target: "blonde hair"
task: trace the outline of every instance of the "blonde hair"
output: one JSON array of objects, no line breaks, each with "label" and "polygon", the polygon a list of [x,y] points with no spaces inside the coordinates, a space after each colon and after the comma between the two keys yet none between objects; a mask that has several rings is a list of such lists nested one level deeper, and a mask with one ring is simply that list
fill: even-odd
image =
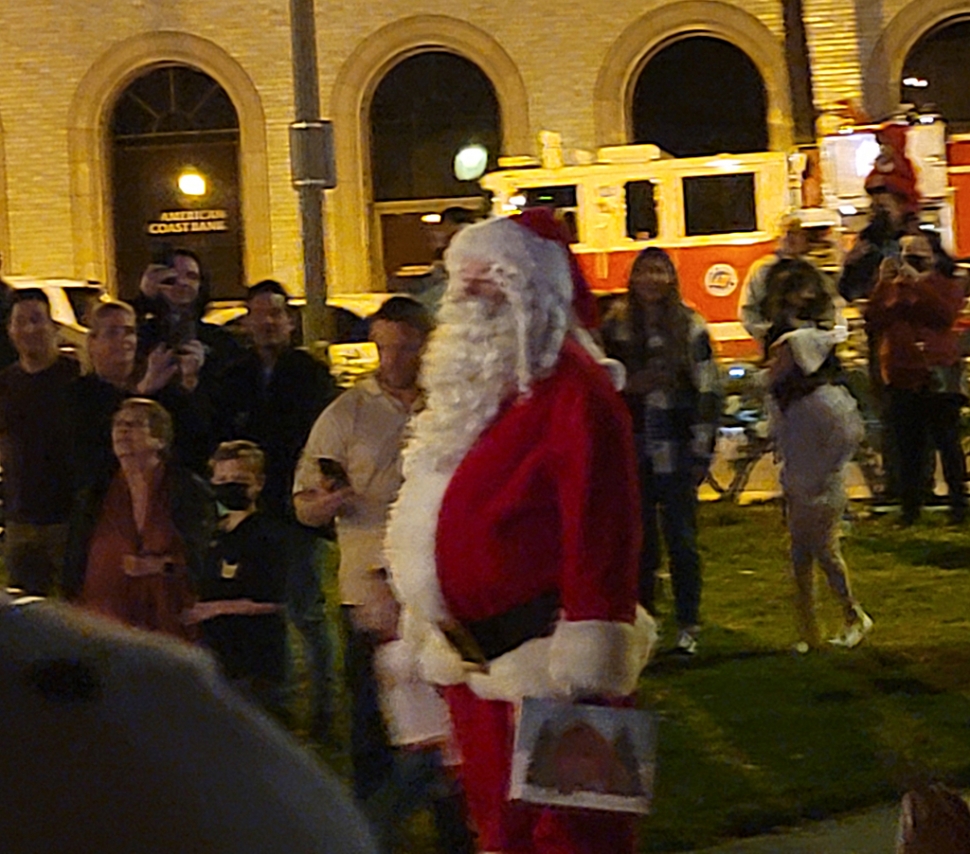
[{"label": "blonde hair", "polygon": [[214,468],[215,464],[226,461],[239,460],[248,466],[257,477],[263,478],[265,474],[265,454],[257,444],[248,440],[234,440],[221,443],[214,452],[209,462],[210,469]]},{"label": "blonde hair", "polygon": [[126,302],[112,299],[98,302],[90,310],[88,316],[89,335],[95,338],[98,333],[101,321],[109,314],[125,314],[129,316],[134,324],[136,313],[134,308]]}]

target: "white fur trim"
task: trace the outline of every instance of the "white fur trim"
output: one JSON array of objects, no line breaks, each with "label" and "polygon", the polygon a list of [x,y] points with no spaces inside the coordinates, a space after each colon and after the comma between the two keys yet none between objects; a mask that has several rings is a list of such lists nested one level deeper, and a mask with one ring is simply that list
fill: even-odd
[{"label": "white fur trim", "polygon": [[488,674],[472,673],[467,680],[470,687],[482,699],[517,702],[526,697],[572,697],[584,694],[626,696],[634,691],[640,674],[648,661],[657,641],[656,623],[645,610],[638,607],[636,623],[632,624],[604,621],[561,621],[552,636],[529,641],[490,662]]},{"label": "white fur trim", "polygon": [[549,668],[552,680],[560,691],[571,695],[588,693],[615,696],[627,695],[635,690],[638,678],[648,661],[657,641],[656,625],[652,617],[642,608],[638,606],[635,624],[601,621],[560,621],[553,636]]},{"label": "white fur trim", "polygon": [[426,681],[436,685],[453,685],[466,683],[469,669],[458,653],[436,627],[431,627],[420,650],[420,676]]},{"label": "white fur trim", "polygon": [[472,673],[468,679],[469,687],[482,699],[518,702],[526,696],[539,697],[552,697],[561,696],[552,681],[549,669],[550,653],[552,646],[552,637],[527,641],[509,652],[489,662],[488,673]]},{"label": "white fur trim", "polygon": [[443,498],[452,473],[422,470],[410,473],[403,483],[397,499],[391,510],[385,543],[385,552],[391,572],[391,581],[398,600],[406,605],[418,619],[434,624],[448,623],[450,616],[441,594],[436,571],[435,548],[438,518]]}]

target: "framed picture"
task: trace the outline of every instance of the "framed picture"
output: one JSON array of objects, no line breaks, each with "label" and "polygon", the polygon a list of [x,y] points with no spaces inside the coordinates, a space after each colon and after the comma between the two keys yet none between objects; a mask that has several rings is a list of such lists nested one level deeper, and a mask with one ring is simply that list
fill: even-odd
[{"label": "framed picture", "polygon": [[650,812],[655,774],[656,716],[645,710],[573,704],[555,700],[526,698],[521,705],[517,721],[509,798],[544,805],[644,814]]}]

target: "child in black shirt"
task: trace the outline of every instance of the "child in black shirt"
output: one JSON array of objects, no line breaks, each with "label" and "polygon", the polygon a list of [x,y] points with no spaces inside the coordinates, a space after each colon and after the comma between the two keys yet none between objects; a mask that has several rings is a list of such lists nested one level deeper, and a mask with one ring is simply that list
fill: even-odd
[{"label": "child in black shirt", "polygon": [[255,443],[240,440],[220,444],[211,460],[211,481],[220,512],[219,529],[209,548],[202,577],[197,580],[199,601],[192,611],[192,619],[200,623],[203,642],[215,652],[229,680],[275,714],[283,715],[287,664],[287,629],[284,609],[287,568],[289,564],[288,539],[283,525],[257,509],[257,501],[264,484],[264,454]]}]

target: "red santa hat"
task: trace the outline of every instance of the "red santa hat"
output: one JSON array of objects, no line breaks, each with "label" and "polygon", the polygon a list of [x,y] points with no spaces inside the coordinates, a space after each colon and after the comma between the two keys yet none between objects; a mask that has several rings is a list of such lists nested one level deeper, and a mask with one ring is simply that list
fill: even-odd
[{"label": "red santa hat", "polygon": [[520,391],[525,392],[535,379],[548,373],[556,362],[565,336],[570,333],[610,375],[615,386],[621,389],[625,382],[625,371],[620,363],[606,357],[587,330],[596,326],[596,302],[569,247],[569,234],[550,208],[535,208],[513,218],[500,217],[470,225],[458,233],[444,255],[450,277],[469,258],[486,259],[495,266],[500,286],[513,308],[519,328],[520,353],[518,375]]},{"label": "red santa hat", "polygon": [[572,307],[577,319],[582,326],[588,329],[596,328],[599,324],[598,312],[595,299],[574,255],[570,249],[571,236],[565,224],[556,217],[553,209],[546,207],[535,207],[526,210],[512,220],[538,236],[557,243],[563,247],[567,253],[573,285]]},{"label": "red santa hat", "polygon": [[888,192],[898,197],[903,202],[905,210],[918,212],[920,198],[916,186],[916,174],[912,163],[906,155],[906,134],[908,126],[897,123],[890,123],[885,125],[876,132],[876,138],[880,146],[880,152],[876,159],[872,170],[865,180],[865,189],[870,194]]}]

